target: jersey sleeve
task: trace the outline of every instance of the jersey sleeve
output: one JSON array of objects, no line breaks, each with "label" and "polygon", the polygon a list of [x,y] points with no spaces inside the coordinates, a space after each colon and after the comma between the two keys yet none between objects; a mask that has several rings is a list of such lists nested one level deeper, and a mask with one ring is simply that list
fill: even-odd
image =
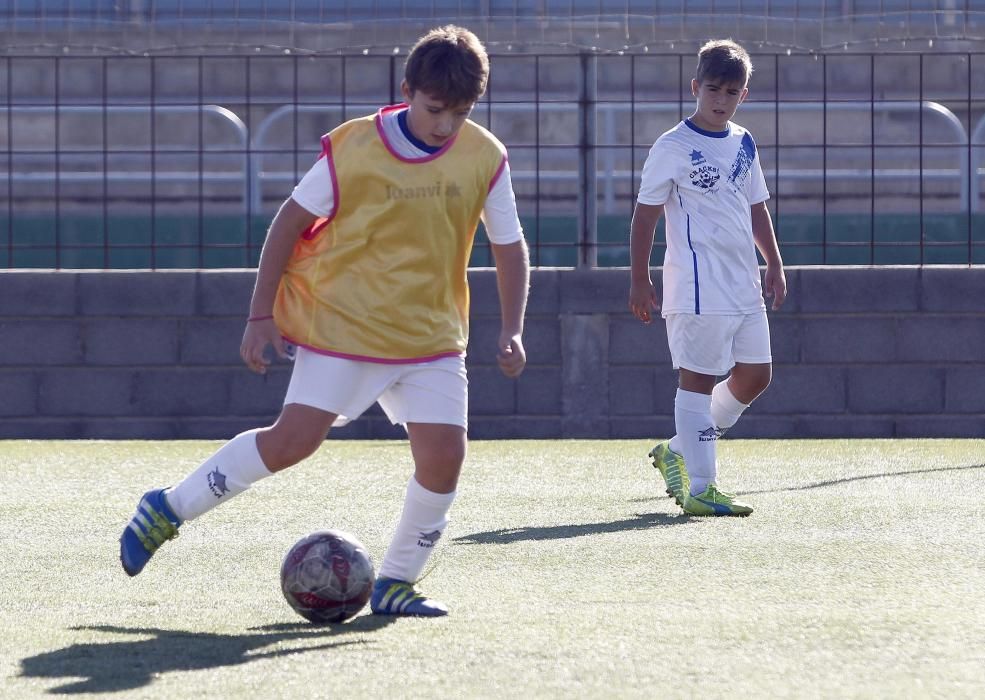
[{"label": "jersey sleeve", "polygon": [[523,231],[518,215],[508,162],[504,157],[503,166],[490,189],[481,216],[490,242],[499,245],[515,243],[523,238]]},{"label": "jersey sleeve", "polygon": [[748,198],[750,205],[759,204],[769,199],[770,195],[762,168],[759,152],[757,147],[755,156],[752,163],[748,187]]},{"label": "jersey sleeve", "polygon": [[666,203],[674,186],[674,170],[672,162],[672,155],[664,139],[662,138],[657,140],[651,148],[642,170],[640,188],[637,200],[640,204],[658,206]]},{"label": "jersey sleeve", "polygon": [[330,153],[323,153],[294,188],[291,197],[301,206],[308,211],[320,217],[331,217],[334,207],[334,194],[331,169],[332,165]]}]

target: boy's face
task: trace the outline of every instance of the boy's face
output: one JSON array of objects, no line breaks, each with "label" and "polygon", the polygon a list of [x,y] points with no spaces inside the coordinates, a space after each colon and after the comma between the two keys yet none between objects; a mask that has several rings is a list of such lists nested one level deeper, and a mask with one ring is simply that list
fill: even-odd
[{"label": "boy's face", "polygon": [[405,80],[401,86],[402,95],[409,106],[407,117],[407,124],[412,134],[419,140],[432,147],[441,147],[457,134],[471,113],[474,103],[455,105],[447,105],[443,100],[437,99],[420,90],[411,93]]},{"label": "boy's face", "polygon": [[692,81],[692,93],[697,99],[696,111],[690,120],[698,127],[710,131],[723,131],[739,106],[748,94],[748,88],[739,83],[721,83],[714,80],[706,80],[699,83],[696,79]]}]

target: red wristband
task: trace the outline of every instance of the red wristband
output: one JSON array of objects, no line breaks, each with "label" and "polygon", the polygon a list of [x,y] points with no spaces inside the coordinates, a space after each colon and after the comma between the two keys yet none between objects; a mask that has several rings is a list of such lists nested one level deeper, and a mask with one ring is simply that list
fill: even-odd
[{"label": "red wristband", "polygon": [[270,320],[275,317],[272,315],[263,315],[261,316],[252,316],[247,319],[247,323],[259,321]]}]

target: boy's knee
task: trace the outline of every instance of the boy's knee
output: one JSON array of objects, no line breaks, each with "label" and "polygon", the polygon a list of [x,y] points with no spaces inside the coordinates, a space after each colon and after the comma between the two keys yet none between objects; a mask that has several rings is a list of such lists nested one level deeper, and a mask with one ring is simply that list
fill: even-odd
[{"label": "boy's knee", "polygon": [[324,434],[296,426],[288,426],[279,423],[258,435],[258,448],[265,464],[272,471],[278,471],[294,465],[313,454],[318,449],[325,438]]},{"label": "boy's knee", "polygon": [[466,446],[462,443],[449,444],[445,449],[444,458],[444,463],[450,467],[456,468],[460,469],[464,462],[466,455]]},{"label": "boy's knee", "polygon": [[772,367],[770,363],[761,365],[736,365],[732,373],[732,380],[729,385],[737,400],[748,405],[767,389],[772,380]]},{"label": "boy's knee", "polygon": [[415,469],[415,480],[426,490],[436,493],[449,493],[456,490],[462,467],[462,461],[452,461],[442,463],[418,464]]},{"label": "boy's knee", "polygon": [[449,472],[460,470],[464,462],[466,454],[465,445],[450,441],[449,442],[431,446],[427,449],[420,452],[418,460],[425,466]]},{"label": "boy's knee", "polygon": [[759,377],[758,390],[757,394],[764,392],[771,383],[772,375],[771,365],[766,365]]},{"label": "boy's knee", "polygon": [[419,442],[414,446],[415,474],[418,483],[427,490],[439,493],[447,493],[455,490],[467,452],[467,445],[464,438],[445,436],[445,439],[432,439],[423,443]]}]

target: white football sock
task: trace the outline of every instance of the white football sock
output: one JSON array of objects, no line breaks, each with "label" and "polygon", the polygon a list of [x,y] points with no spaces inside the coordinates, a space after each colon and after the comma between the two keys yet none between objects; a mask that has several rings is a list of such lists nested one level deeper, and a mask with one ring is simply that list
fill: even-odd
[{"label": "white football sock", "polygon": [[684,457],[689,478],[691,495],[697,495],[703,492],[709,483],[714,482],[717,474],[716,451],[717,432],[711,416],[711,408],[712,396],[678,389],[675,400],[675,419],[677,435],[681,448],[680,453]]},{"label": "white football sock", "polygon": [[[681,439],[678,434],[675,434],[669,442],[669,448],[674,452],[678,454],[683,454],[683,449]],[[675,417],[676,415],[676,409],[675,411]]]},{"label": "white football sock", "polygon": [[391,578],[412,583],[417,581],[445,528],[448,522],[448,513],[457,492],[442,494],[428,491],[411,476],[407,489],[402,515],[379,570],[379,577]]},{"label": "white football sock", "polygon": [[721,433],[734,425],[749,405],[740,402],[729,389],[727,380],[717,383],[712,392],[711,414],[715,424]]},{"label": "white football sock", "polygon": [[228,442],[194,471],[177,484],[166,491],[166,501],[182,522],[192,520],[249,488],[251,484],[271,474],[263,462],[256,445],[256,435],[262,429],[255,429],[238,435]]}]

